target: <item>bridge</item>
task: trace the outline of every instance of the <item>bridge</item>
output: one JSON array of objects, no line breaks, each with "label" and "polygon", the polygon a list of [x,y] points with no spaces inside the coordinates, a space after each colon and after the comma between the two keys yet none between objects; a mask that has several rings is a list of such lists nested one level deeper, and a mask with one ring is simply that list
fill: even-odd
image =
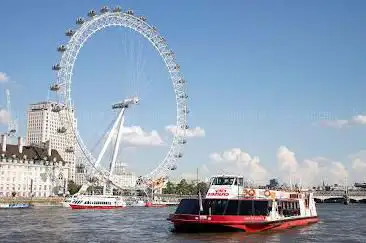
[{"label": "bridge", "polygon": [[[315,191],[314,194],[314,199],[318,202],[337,202],[343,200],[344,200],[345,192],[342,190],[336,190],[332,191]],[[348,192],[348,196],[350,200],[350,202],[355,202],[366,203],[366,191],[362,190],[349,190]]]}]

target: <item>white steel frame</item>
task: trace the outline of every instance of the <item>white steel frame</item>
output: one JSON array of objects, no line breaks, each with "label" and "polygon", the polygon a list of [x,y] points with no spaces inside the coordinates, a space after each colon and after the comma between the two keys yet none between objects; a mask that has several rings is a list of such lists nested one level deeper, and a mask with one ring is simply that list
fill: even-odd
[{"label": "white steel frame", "polygon": [[[125,12],[114,11],[103,13],[90,17],[83,22],[70,38],[69,42],[65,46],[65,50],[62,51],[62,56],[59,64],[61,68],[57,71],[57,85],[62,88],[56,91],[61,95],[63,102],[66,106],[66,109],[73,109],[73,105],[71,93],[72,77],[75,62],[81,49],[88,39],[95,33],[108,27],[123,27],[131,29],[139,33],[149,41],[160,55],[170,75],[176,98],[176,129],[170,149],[163,160],[158,165],[155,169],[140,179],[141,186],[145,187],[154,180],[167,176],[173,165],[175,165],[178,158],[182,157],[183,145],[185,141],[187,125],[187,115],[188,111],[187,104],[187,92],[184,79],[180,70],[180,66],[176,62],[174,53],[169,47],[166,41],[160,34],[155,27],[149,25],[144,17],[135,17],[132,11]],[[109,171],[100,169],[95,167],[97,160],[88,150],[78,131],[73,125],[73,118],[68,111],[65,123],[66,128],[72,130],[76,139],[78,145],[75,149],[76,153],[81,153],[86,160],[84,163],[98,170],[101,174],[95,175],[101,179],[107,179],[116,186],[119,187],[118,183],[115,183]]]}]

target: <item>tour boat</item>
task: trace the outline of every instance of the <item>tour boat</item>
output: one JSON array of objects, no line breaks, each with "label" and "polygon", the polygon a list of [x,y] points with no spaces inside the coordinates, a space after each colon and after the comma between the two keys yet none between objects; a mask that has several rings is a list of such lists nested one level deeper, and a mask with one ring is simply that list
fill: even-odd
[{"label": "tour boat", "polygon": [[200,193],[198,199],[182,199],[174,214],[169,215],[168,220],[174,224],[175,231],[236,231],[244,231],[250,233],[271,230],[277,230],[300,226],[318,222],[319,220],[312,192],[296,190],[283,190],[261,189],[254,187],[250,187],[244,182],[244,178],[240,176],[212,176],[209,189],[204,199]]},{"label": "tour boat", "polygon": [[84,195],[86,196],[76,198],[69,204],[72,209],[114,209],[125,208],[126,206],[126,202],[121,198],[123,197],[115,196],[93,195]]},{"label": "tour boat", "polygon": [[29,203],[3,203],[1,204],[0,205],[0,209],[22,209],[31,208],[32,205]]}]

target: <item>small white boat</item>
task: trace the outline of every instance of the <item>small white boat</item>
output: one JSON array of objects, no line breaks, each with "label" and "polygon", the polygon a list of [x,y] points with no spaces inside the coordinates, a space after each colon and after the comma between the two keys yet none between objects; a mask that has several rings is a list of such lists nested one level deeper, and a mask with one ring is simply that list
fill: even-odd
[{"label": "small white boat", "polygon": [[4,203],[0,204],[0,209],[21,209],[30,208],[31,206],[31,204],[27,203]]},{"label": "small white boat", "polygon": [[114,196],[94,195],[87,195],[89,196],[78,197],[73,200],[69,204],[72,209],[116,209],[125,208],[127,205],[123,198],[118,196]]},{"label": "small white boat", "polygon": [[145,207],[145,203],[146,204],[143,200],[140,200],[132,202],[130,206],[133,207]]}]

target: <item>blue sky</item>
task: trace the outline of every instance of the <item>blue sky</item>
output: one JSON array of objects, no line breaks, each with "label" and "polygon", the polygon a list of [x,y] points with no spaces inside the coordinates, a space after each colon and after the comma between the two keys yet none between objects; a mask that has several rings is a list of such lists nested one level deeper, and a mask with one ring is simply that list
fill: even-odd
[{"label": "blue sky", "polygon": [[[176,173],[194,173],[195,168],[205,164],[211,172],[221,166],[212,162],[209,154],[239,148],[252,156],[259,156],[261,164],[273,175],[278,167],[276,153],[281,145],[294,152],[300,165],[302,160],[321,156],[333,161],[340,161],[347,168],[352,169],[352,161],[348,156],[365,148],[363,137],[366,127],[359,124],[338,128],[316,125],[322,120],[350,120],[353,116],[365,113],[366,15],[366,3],[362,1],[161,1],[17,1],[3,0],[0,5],[3,10],[0,19],[0,72],[6,73],[10,78],[1,88],[10,87],[12,94],[12,109],[20,119],[21,133],[25,135],[25,111],[28,104],[47,99],[49,95],[48,88],[55,76],[50,67],[60,59],[55,49],[59,44],[66,43],[65,31],[74,26],[75,18],[85,15],[91,9],[98,9],[104,5],[112,6],[119,5],[125,9],[134,9],[137,15],[144,15],[164,36],[175,53],[188,84],[190,114],[189,123],[192,127],[201,126],[205,131],[205,137],[191,138],[185,149],[185,154]],[[147,131],[157,130],[162,138],[170,142],[164,127],[174,123],[174,97],[168,75],[160,59],[147,42],[134,33],[121,29],[112,29],[95,34],[83,48],[74,69],[73,92],[81,133],[91,148],[110,122],[113,114],[109,109],[112,103],[136,91],[136,86],[142,99],[141,105],[132,109],[127,120],[127,125],[139,125]],[[152,168],[157,161],[162,158],[166,148],[140,147],[126,153],[124,158],[138,171],[144,172],[144,168]],[[141,54],[146,66],[142,67],[134,54]],[[139,79],[133,78],[135,73],[142,73]]]}]

